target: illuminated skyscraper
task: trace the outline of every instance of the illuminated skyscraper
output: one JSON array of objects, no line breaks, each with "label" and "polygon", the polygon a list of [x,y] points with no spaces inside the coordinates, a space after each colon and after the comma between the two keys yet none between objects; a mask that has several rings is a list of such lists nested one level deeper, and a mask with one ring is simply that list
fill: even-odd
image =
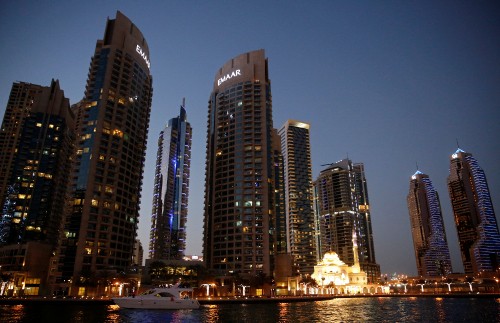
[{"label": "illuminated skyscraper", "polygon": [[81,277],[101,271],[110,272],[114,271],[123,272],[133,263],[133,253],[137,230],[143,173],[152,97],[152,78],[150,74],[150,65],[148,45],[140,30],[122,13],[117,12],[115,19],[108,19],[103,39],[97,41],[94,55],[91,60],[84,99],[73,107],[77,120],[76,126],[78,137],[76,165],[72,175],[73,187],[72,209],[66,220],[65,239],[61,252],[60,267],[60,282],[70,280],[77,284]]},{"label": "illuminated skyscraper", "polygon": [[312,274],[317,261],[316,248],[313,203],[313,196],[312,173],[309,130],[309,124],[303,122],[292,120],[288,120],[279,131],[281,139],[281,150],[283,155],[284,165],[284,170],[286,217],[287,249],[288,253],[294,257],[295,262],[299,267],[300,272],[306,274]]},{"label": "illuminated skyscraper", "polygon": [[187,121],[184,103],[181,107],[179,116],[170,120],[165,128],[160,134],[158,142],[152,213],[151,223],[149,259],[164,260],[183,259],[186,245],[186,225],[188,209],[189,181],[192,131],[191,126]]},{"label": "illuminated skyscraper", "polygon": [[319,220],[321,247],[322,254],[332,251],[338,254],[340,259],[351,267],[358,261],[360,267],[367,275],[369,282],[377,282],[380,277],[380,268],[375,259],[373,244],[373,236],[371,228],[370,210],[363,164],[354,164],[347,158],[331,165],[322,171],[315,182],[315,189],[317,201],[317,209]]},{"label": "illuminated skyscraper", "polygon": [[62,232],[62,222],[68,199],[69,180],[68,176],[74,151],[74,116],[70,109],[69,100],[65,98],[58,81],[52,80],[51,85],[47,87],[21,82],[13,84],[0,132],[0,155],[2,211],[0,215],[0,267],[4,272],[16,273],[15,288],[24,289],[26,283],[25,278],[30,278],[30,291],[25,291],[37,296],[40,287],[46,284],[51,274],[49,267],[50,261],[57,248]]},{"label": "illuminated skyscraper", "polygon": [[407,200],[413,239],[417,268],[419,276],[444,276],[450,274],[452,270],[451,260],[447,242],[445,230],[438,193],[435,190],[429,177],[418,170],[411,178],[409,192]]},{"label": "illuminated skyscraper", "polygon": [[286,234],[287,230],[285,204],[285,188],[283,155],[281,149],[281,140],[277,129],[273,129],[272,138],[274,165],[274,191],[275,211],[270,217],[270,232],[274,233],[269,239],[273,239],[271,245],[274,245],[272,254],[287,254],[287,238]]},{"label": "illuminated skyscraper", "polygon": [[367,183],[365,175],[364,163],[353,163],[352,168],[354,173],[355,189],[357,199],[359,216],[358,227],[359,236],[357,237],[357,241],[360,265],[361,270],[367,273],[368,282],[378,282],[380,278],[380,265],[376,262],[374,242],[373,232],[372,228],[371,211],[369,200]]},{"label": "illuminated skyscraper", "polygon": [[276,225],[275,208],[275,167],[273,161],[276,156],[272,138],[273,131],[271,85],[268,74],[268,63],[263,49],[242,54],[230,60],[220,68],[216,74],[208,106],[206,174],[203,254],[207,267],[224,273],[235,272],[271,275],[275,246]]},{"label": "illuminated skyscraper", "polygon": [[496,219],[485,174],[472,154],[459,149],[450,157],[450,173],[448,179],[448,187],[456,225],[464,270],[466,274],[478,273],[484,271],[497,271],[500,266],[500,236]]}]

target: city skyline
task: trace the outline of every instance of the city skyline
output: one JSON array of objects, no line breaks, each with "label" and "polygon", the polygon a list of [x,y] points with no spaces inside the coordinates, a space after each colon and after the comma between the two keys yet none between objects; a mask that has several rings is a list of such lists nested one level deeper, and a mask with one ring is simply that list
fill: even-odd
[{"label": "city skyline", "polygon": [[[280,127],[287,119],[303,120],[311,125],[311,149],[314,180],[318,176],[322,164],[335,162],[348,156],[363,163],[370,192],[375,249],[382,272],[416,273],[406,205],[407,180],[416,170],[415,163],[431,178],[442,199],[443,214],[454,270],[463,272],[446,184],[449,169],[448,156],[455,151],[457,138],[462,149],[475,155],[486,173],[494,206],[500,208],[500,174],[495,166],[500,154],[498,135],[500,66],[498,62],[500,47],[497,36],[500,32],[499,8],[492,3],[483,5],[425,2],[417,4],[386,3],[382,4],[355,4],[340,2],[319,2],[311,5],[291,4],[284,10],[277,4],[254,3],[198,4],[143,5],[130,2],[108,2],[103,4],[91,1],[84,4],[69,4],[62,2],[2,3],[2,30],[10,30],[1,36],[0,58],[5,62],[0,81],[0,111],[3,116],[12,84],[16,81],[45,85],[56,78],[72,105],[83,97],[89,62],[96,39],[102,38],[106,17],[113,18],[118,9],[128,16],[144,34],[149,43],[151,72],[154,78],[153,103],[139,219],[139,236],[144,246],[148,245],[157,135],[175,111],[180,99],[185,96],[194,133],[189,212],[187,223],[187,254],[201,254],[201,224],[203,217],[203,191],[207,102],[215,71],[229,58],[251,50],[264,49],[269,60],[272,83],[274,128]],[[257,23],[244,12],[253,12],[263,22]]]}]

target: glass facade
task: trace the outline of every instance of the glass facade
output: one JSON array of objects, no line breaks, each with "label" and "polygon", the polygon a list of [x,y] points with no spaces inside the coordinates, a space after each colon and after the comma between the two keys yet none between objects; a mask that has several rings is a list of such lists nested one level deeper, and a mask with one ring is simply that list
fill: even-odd
[{"label": "glass facade", "polygon": [[292,120],[288,120],[279,131],[281,139],[281,146],[284,162],[284,170],[286,217],[287,247],[287,252],[293,256],[296,264],[299,268],[300,273],[307,274],[312,274],[317,261],[313,205],[311,153],[310,151],[309,124],[303,122]]},{"label": "glass facade", "polygon": [[158,147],[155,176],[150,238],[150,245],[149,258],[157,260],[183,259],[186,245],[186,225],[188,209],[189,181],[191,150],[192,130],[186,116],[184,105],[180,108],[180,115],[170,120],[165,128],[160,134],[158,141]]},{"label": "glass facade", "polygon": [[55,278],[56,269],[53,261],[62,236],[64,215],[67,210],[67,201],[69,193],[69,176],[74,150],[75,135],[74,130],[74,117],[70,109],[69,100],[65,98],[57,80],[52,80],[51,85],[46,87],[29,83],[19,82],[13,84],[0,133],[0,167],[2,175],[0,179],[0,195],[3,201],[0,219],[0,269],[15,278],[10,288],[3,291],[4,295],[31,295],[46,294]]},{"label": "glass facade", "polygon": [[448,178],[448,188],[453,210],[458,236],[464,270],[468,274],[474,274],[486,271],[497,271],[500,267],[500,236],[497,222],[485,174],[472,154],[459,149],[450,157],[450,174]]},{"label": "glass facade", "polygon": [[141,191],[152,96],[152,78],[150,74],[149,49],[144,37],[138,28],[126,17],[118,11],[115,18],[108,20],[103,40],[97,40],[95,51],[91,61],[84,99],[72,107],[76,117],[77,141],[77,153],[72,178],[72,204],[65,226],[65,238],[60,252],[59,281],[71,280],[77,284],[80,276],[101,272],[125,272],[134,261],[133,254],[138,222]]},{"label": "glass facade", "polygon": [[68,176],[73,149],[73,117],[70,110],[69,101],[65,97],[57,81],[52,81],[51,87],[47,87],[26,83],[14,83],[2,126],[1,144],[2,150],[1,169],[9,169],[4,178],[5,184],[2,194],[4,203],[0,223],[0,244],[17,244],[32,241],[42,241],[48,243],[55,249],[58,243],[64,213],[68,187]]},{"label": "glass facade", "polygon": [[411,178],[409,192],[407,199],[409,213],[417,267],[418,276],[445,276],[452,273],[452,268],[451,261],[440,204],[438,193],[435,190],[429,177],[418,170]]},{"label": "glass facade", "polygon": [[206,175],[203,254],[207,267],[223,274],[237,272],[253,274],[262,273],[270,276],[272,270],[272,257],[276,247],[270,232],[275,231],[275,205],[274,172],[275,166],[273,156],[275,156],[272,141],[272,100],[267,68],[267,61],[263,49],[239,55],[228,62],[216,73],[213,92],[210,96],[208,105]]}]

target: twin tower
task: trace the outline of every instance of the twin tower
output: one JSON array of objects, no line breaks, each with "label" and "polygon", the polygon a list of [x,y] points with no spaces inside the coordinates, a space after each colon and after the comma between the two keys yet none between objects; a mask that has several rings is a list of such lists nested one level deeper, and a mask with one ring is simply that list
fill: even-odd
[{"label": "twin tower", "polygon": [[[486,178],[476,159],[469,153],[459,149],[450,157],[450,173],[448,177],[448,189],[454,216],[464,270],[465,274],[475,275],[487,272],[497,272],[500,268],[500,236]],[[452,272],[451,261],[445,231],[439,198],[428,175],[418,171],[411,177],[409,193],[407,199],[418,274],[422,276],[446,276]]]}]

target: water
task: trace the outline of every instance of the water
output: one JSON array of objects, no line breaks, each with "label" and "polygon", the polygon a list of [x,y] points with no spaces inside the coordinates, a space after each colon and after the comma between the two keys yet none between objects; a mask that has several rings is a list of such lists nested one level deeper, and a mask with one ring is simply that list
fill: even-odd
[{"label": "water", "polygon": [[109,322],[139,322],[143,323],[170,322],[248,322],[256,323],[265,322],[409,322],[500,322],[500,299],[452,298],[363,298],[335,299],[326,301],[287,303],[202,305],[199,310],[131,310],[121,309],[114,305],[88,305],[68,304],[63,306],[52,304],[5,305],[0,305],[0,322],[51,322]]}]

